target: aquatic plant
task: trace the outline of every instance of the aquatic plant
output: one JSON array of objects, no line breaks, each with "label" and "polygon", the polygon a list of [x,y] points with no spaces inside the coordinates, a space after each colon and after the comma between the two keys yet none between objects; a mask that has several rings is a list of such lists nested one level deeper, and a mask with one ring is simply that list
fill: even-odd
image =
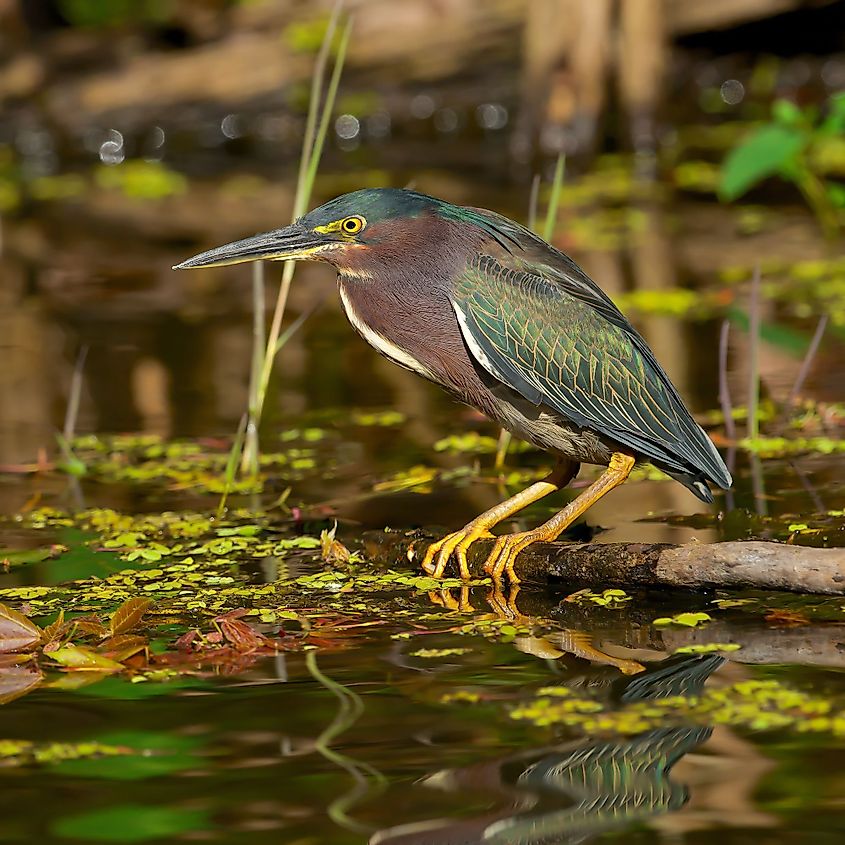
[{"label": "aquatic plant", "polygon": [[793,183],[805,198],[826,236],[832,238],[838,235],[842,226],[841,208],[845,205],[845,189],[842,185],[825,180],[819,172],[815,151],[820,143],[832,137],[845,137],[845,94],[837,94],[829,100],[825,116],[820,117],[818,108],[812,105],[802,109],[790,101],[781,99],[773,103],[771,120],[747,136],[729,153],[722,166],[718,192],[723,200],[732,202],[769,177],[775,176]]}]

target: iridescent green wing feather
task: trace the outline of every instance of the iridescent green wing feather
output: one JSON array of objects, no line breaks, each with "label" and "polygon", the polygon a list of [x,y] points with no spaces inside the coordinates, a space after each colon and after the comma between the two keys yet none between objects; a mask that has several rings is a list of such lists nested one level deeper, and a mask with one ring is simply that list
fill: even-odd
[{"label": "iridescent green wing feather", "polygon": [[[452,301],[467,345],[482,367],[533,403],[547,405],[578,426],[598,432],[679,474],[703,474],[724,488],[730,485],[730,476],[711,441],[693,419],[646,344],[606,295],[567,257],[525,232],[526,250],[489,250],[499,254],[480,254],[453,280]],[[710,495],[702,483],[698,494]]]}]

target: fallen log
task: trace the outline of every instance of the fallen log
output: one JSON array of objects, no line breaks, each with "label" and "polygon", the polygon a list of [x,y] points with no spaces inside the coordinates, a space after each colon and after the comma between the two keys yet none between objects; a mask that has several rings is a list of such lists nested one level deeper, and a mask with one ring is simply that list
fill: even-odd
[{"label": "fallen log", "polygon": [[[734,541],[709,544],[691,544],[680,546],[669,544],[538,543],[524,550],[517,558],[515,569],[523,584],[558,585],[566,589],[581,586],[666,587],[679,589],[746,588],[815,594],[845,595],[845,548],[823,549],[759,541]],[[372,557],[394,563],[399,559],[420,561],[432,539],[431,535],[388,531],[368,534],[365,538],[366,549]],[[469,549],[468,560],[472,571],[478,571],[492,548],[493,540],[479,540]]]}]

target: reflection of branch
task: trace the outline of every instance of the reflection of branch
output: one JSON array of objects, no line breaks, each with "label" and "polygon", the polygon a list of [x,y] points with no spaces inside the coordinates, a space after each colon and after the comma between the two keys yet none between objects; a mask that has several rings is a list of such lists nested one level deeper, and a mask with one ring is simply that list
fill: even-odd
[{"label": "reflection of branch", "polygon": [[316,739],[314,745],[315,750],[327,760],[347,772],[355,782],[353,788],[330,803],[327,808],[328,817],[342,828],[361,833],[368,833],[372,829],[351,818],[347,811],[358,803],[371,792],[382,790],[386,783],[384,776],[368,764],[357,761],[332,749],[330,743],[351,727],[363,714],[364,706],[361,698],[343,685],[327,676],[319,669],[315,650],[305,653],[306,667],[313,678],[337,697],[339,704],[338,712],[333,720]]},{"label": "reflection of branch", "polygon": [[740,650],[731,654],[731,662],[753,664],[778,664],[787,663],[801,665],[823,666],[845,668],[845,626],[838,624],[820,624],[799,626],[793,629],[773,628],[763,625],[738,624],[725,620],[715,619],[700,630],[688,629],[665,629],[660,633],[664,647],[669,650],[692,645],[717,642],[730,642],[741,646]]}]

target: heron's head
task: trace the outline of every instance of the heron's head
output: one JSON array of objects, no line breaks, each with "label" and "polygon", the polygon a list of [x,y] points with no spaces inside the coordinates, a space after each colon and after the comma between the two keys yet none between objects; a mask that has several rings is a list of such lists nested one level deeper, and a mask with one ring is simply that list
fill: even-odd
[{"label": "heron's head", "polygon": [[480,215],[476,210],[452,205],[436,198],[404,189],[379,188],[360,190],[340,196],[313,210],[289,226],[230,243],[199,254],[176,265],[174,269],[220,266],[258,260],[320,260],[328,262],[342,271],[365,274],[370,268],[398,263],[407,271],[421,271],[431,254],[464,241],[469,244],[491,235],[492,218]]},{"label": "heron's head", "polygon": [[428,196],[403,189],[378,188],[360,190],[340,196],[315,209],[288,226],[227,244],[199,254],[176,265],[174,270],[227,265],[263,259],[273,261],[296,260],[323,260],[341,268],[348,263],[358,265],[375,251],[402,251],[407,260],[411,260],[413,247],[423,233],[435,223],[440,209],[447,204]]}]

